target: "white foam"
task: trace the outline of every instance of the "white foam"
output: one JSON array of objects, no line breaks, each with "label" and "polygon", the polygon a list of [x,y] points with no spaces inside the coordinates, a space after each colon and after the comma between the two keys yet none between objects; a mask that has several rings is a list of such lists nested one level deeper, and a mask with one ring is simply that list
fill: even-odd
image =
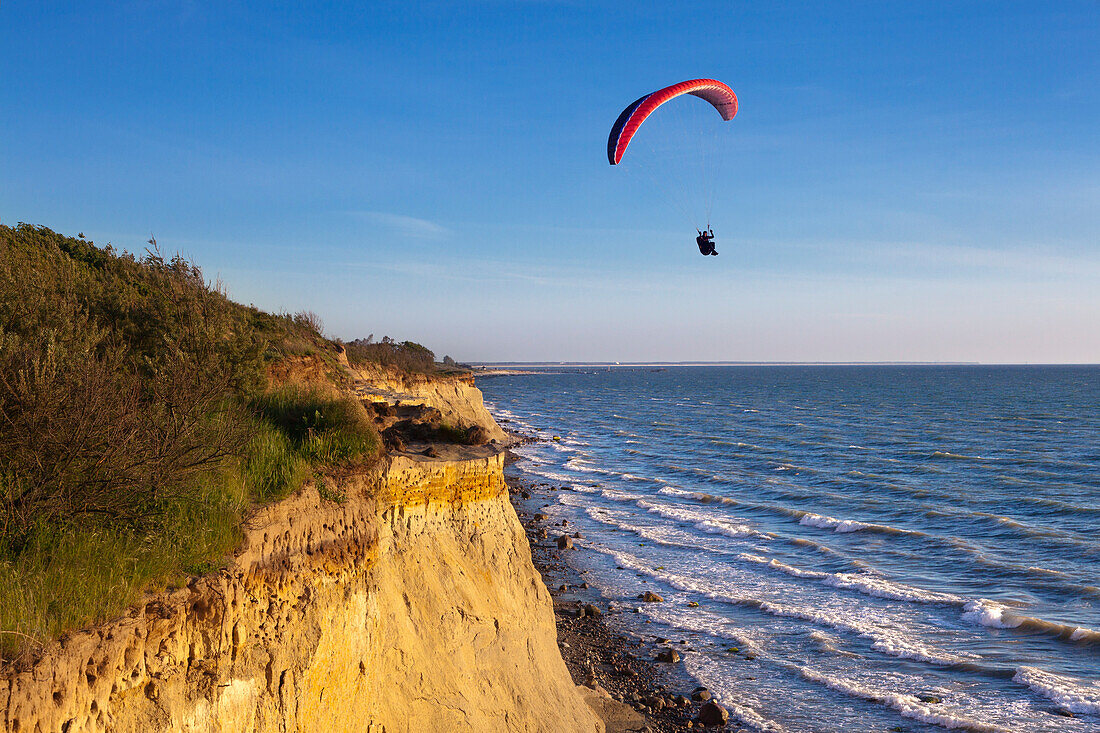
[{"label": "white foam", "polygon": [[1100,715],[1100,682],[1080,679],[1051,673],[1034,667],[1022,666],[1017,671],[1012,680],[1027,686],[1035,692],[1051,700],[1066,710],[1076,713],[1084,713]]},{"label": "white foam", "polygon": [[658,490],[658,494],[688,498],[703,503],[717,503],[731,505],[741,505],[736,500],[704,493],[700,492],[688,491],[671,486],[667,486]]},{"label": "white foam", "polygon": [[1089,628],[1041,619],[1017,613],[1003,604],[986,599],[979,599],[965,604],[962,616],[964,620],[987,627],[1003,629],[1019,629],[1051,635],[1061,639],[1076,642],[1100,642],[1100,632]]},{"label": "white foam", "polygon": [[959,729],[983,733],[1013,733],[1009,729],[944,711],[942,704],[934,708],[922,702],[915,695],[876,689],[854,681],[823,673],[797,665],[791,665],[800,675],[806,679],[851,696],[886,705],[907,718],[951,729]]},{"label": "white foam", "polygon": [[765,733],[784,733],[785,729],[776,722],[767,720],[753,709],[739,703],[723,699],[723,703],[733,717],[745,725],[755,730],[761,731]]},{"label": "white foam", "polygon": [[801,578],[824,579],[830,577],[829,573],[819,571],[807,570],[795,567],[777,560],[747,553],[741,553],[736,557],[744,561],[765,565],[784,573],[792,576]]},{"label": "white foam", "polygon": [[551,470],[540,467],[525,467],[526,472],[549,479],[554,482],[565,484],[569,484],[573,482],[575,478],[564,474]]},{"label": "white foam", "polygon": [[671,526],[649,527],[639,525],[625,521],[631,514],[623,511],[589,506],[585,510],[589,517],[599,522],[613,526],[636,534],[646,540],[671,547],[678,547],[695,551],[703,550],[720,554],[728,554],[728,551],[704,546],[699,544],[694,537]]},{"label": "white foam", "polygon": [[961,454],[958,454],[946,451],[934,451],[930,457],[944,459],[945,458],[955,460],[978,461],[985,461],[986,459],[980,456],[973,456]]},{"label": "white foam", "polygon": [[969,602],[964,605],[963,619],[969,622],[992,628],[1007,629],[1016,628],[1021,625],[1022,619],[1010,616],[1006,617],[1007,608],[1001,604],[984,598]]},{"label": "white foam", "polygon": [[603,475],[617,475],[616,472],[592,465],[583,456],[573,456],[565,462],[564,467],[570,470],[588,473],[597,473]]},{"label": "white foam", "polygon": [[871,528],[875,525],[865,523],[853,520],[841,520],[826,516],[809,513],[805,513],[799,521],[799,524],[809,526],[826,529],[833,529],[839,533],[849,533]]},{"label": "white foam", "polygon": [[896,600],[925,603],[936,603],[962,605],[966,600],[956,595],[925,590],[889,580],[880,576],[868,573],[835,573],[826,578],[823,583],[834,587],[855,590],[870,596]]},{"label": "white foam", "polygon": [[716,600],[753,606],[771,615],[798,619],[852,633],[872,641],[872,648],[888,655],[921,661],[936,665],[949,666],[981,658],[971,654],[952,654],[928,647],[908,636],[904,630],[888,624],[885,618],[866,615],[861,608],[854,613],[841,614],[820,608],[805,608],[739,594],[730,585],[718,586],[704,572],[691,577],[653,568],[650,564],[630,554],[607,548],[595,546],[591,548],[613,557],[622,566],[658,579],[678,589],[699,594]]},{"label": "white foam", "polygon": [[821,609],[808,609],[771,602],[763,601],[758,604],[761,609],[773,615],[797,618],[852,633],[871,640],[873,649],[895,657],[911,659],[937,665],[949,666],[977,658],[973,655],[960,656],[933,649],[903,635],[899,629],[889,627],[861,615],[856,617],[844,616]]},{"label": "white foam", "polygon": [[706,532],[721,534],[736,538],[751,536],[766,537],[746,523],[731,521],[708,512],[702,512],[684,507],[677,506],[641,499],[636,502],[638,506],[665,518],[692,523],[694,527]]},{"label": "white foam", "polygon": [[605,489],[600,492],[603,497],[614,501],[627,502],[643,499],[644,495],[633,492],[611,489]]},{"label": "white foam", "polygon": [[1070,633],[1070,639],[1075,642],[1087,640],[1094,641],[1100,641],[1100,632],[1095,631],[1095,630],[1082,627],[1077,627]]}]

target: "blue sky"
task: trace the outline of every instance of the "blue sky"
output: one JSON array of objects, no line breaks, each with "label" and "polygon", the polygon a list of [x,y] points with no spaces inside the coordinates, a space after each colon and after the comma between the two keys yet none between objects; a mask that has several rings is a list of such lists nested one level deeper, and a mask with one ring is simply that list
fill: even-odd
[{"label": "blue sky", "polygon": [[[334,336],[390,335],[468,360],[954,360],[1000,362],[1100,362],[1100,7],[1094,2],[623,3],[615,2],[331,3],[169,2],[5,3],[0,8],[0,221],[28,221],[139,252],[152,232],[165,250],[191,256],[236,299],[272,310],[315,310]],[[712,151],[722,170],[712,194],[719,257],[700,258],[693,241],[694,223],[666,201],[661,188],[605,161],[606,134],[621,109],[645,92],[701,75],[725,80],[740,96],[740,113],[730,124],[700,114],[699,100],[677,100],[675,113],[715,129]],[[653,125],[653,146],[674,136],[671,113]],[[686,157],[680,174],[692,186],[699,163]]]}]

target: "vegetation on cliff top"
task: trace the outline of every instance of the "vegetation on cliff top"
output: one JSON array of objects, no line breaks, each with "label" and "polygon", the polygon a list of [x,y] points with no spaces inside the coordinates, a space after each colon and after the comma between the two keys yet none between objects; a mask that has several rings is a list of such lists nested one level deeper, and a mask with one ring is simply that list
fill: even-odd
[{"label": "vegetation on cliff top", "polygon": [[[344,463],[368,461],[378,454],[381,440],[360,403],[332,386],[269,385],[269,373],[292,358],[309,357],[337,381],[343,378],[336,359],[339,346],[323,337],[318,319],[310,314],[276,315],[232,302],[188,260],[161,257],[154,243],[142,258],[21,223],[18,227],[0,226],[0,660],[71,629],[110,617],[138,599],[143,591],[180,583],[188,574],[212,570],[240,539],[239,525],[253,505],[285,496],[313,476]],[[434,357],[424,346],[387,340],[349,348],[354,359],[427,371]]]}]

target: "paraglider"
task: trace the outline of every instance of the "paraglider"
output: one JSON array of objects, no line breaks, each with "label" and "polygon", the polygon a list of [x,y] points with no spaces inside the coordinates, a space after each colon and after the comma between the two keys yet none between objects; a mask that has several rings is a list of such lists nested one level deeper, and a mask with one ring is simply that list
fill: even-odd
[{"label": "paraglider", "polygon": [[[642,96],[623,110],[610,131],[607,146],[608,161],[612,165],[620,164],[632,140],[644,122],[661,106],[682,95],[691,95],[705,100],[717,111],[723,121],[733,120],[738,110],[738,100],[731,88],[722,82],[714,79],[694,79],[675,84]],[[702,255],[717,255],[714,246],[714,234],[710,226],[708,210],[706,229],[697,229],[696,242]]]},{"label": "paraglider", "polygon": [[714,238],[713,231],[709,229],[705,232],[697,229],[698,235],[696,239],[697,244],[702,255],[719,255],[715,249],[713,238]]}]

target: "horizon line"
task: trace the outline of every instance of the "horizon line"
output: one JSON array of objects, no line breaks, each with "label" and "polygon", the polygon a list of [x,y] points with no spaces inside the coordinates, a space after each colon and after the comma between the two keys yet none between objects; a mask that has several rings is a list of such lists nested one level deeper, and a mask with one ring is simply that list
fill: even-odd
[{"label": "horizon line", "polygon": [[1092,362],[991,362],[969,361],[711,361],[689,360],[687,361],[648,361],[630,362],[608,361],[470,361],[464,363],[473,368],[512,367],[556,367],[560,366],[587,367],[690,366],[1100,366]]}]

